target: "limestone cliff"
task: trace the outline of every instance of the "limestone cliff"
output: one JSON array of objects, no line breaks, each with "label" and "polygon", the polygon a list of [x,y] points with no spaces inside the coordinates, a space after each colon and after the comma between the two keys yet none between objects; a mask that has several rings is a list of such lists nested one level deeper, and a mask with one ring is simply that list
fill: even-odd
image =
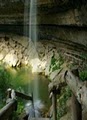
[{"label": "limestone cliff", "polygon": [[[82,50],[79,49],[79,44],[73,43],[67,46],[67,44],[63,44],[57,40],[43,40],[37,41],[37,47],[34,46],[33,42],[30,42],[28,38],[29,37],[25,37],[17,35],[7,34],[9,35],[4,34],[2,35],[1,33],[0,38],[0,61],[3,63],[5,63],[11,66],[11,67],[15,67],[25,65],[32,66],[33,73],[34,72],[36,72],[43,73],[48,76],[50,75],[50,78],[53,79],[57,76],[57,74],[61,68],[59,67],[63,64],[63,60],[67,61],[66,62],[70,61],[70,62],[75,64],[81,67],[83,66],[84,68],[87,58],[85,57],[87,48],[84,45],[84,49],[83,49],[83,45],[80,45],[80,48],[81,46],[83,50]],[[77,48],[75,49],[71,49],[70,51],[71,46],[77,46]],[[62,57],[63,59],[59,58]],[[82,51],[82,55],[81,52],[81,51]]]}]

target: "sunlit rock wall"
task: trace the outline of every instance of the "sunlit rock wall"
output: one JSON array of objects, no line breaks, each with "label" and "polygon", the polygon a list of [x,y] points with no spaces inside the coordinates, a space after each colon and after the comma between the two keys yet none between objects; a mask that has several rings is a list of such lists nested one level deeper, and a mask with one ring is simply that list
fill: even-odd
[{"label": "sunlit rock wall", "polygon": [[[14,35],[0,35],[0,61],[5,63],[9,64],[9,65],[14,67],[22,65],[26,65],[30,64],[30,62],[29,64],[30,60],[34,59],[38,59],[38,58],[42,59],[45,55],[45,54],[49,54],[46,52],[50,51],[49,49],[51,49],[51,51],[54,51],[52,49],[52,44],[51,46],[50,44],[50,48],[48,47],[49,45],[46,44],[44,47],[43,44],[39,42],[37,44],[37,48],[40,48],[36,51],[34,44],[31,41],[30,43],[27,37],[26,37]],[[32,64],[34,63],[32,62],[31,62]],[[37,65],[37,62],[36,63]]]},{"label": "sunlit rock wall", "polygon": [[[11,67],[20,67],[24,65],[27,66],[31,66],[32,68],[32,72],[44,73],[47,76],[49,76],[49,74],[52,79],[53,79],[58,72],[58,71],[57,69],[55,74],[55,71],[53,74],[52,71],[53,73],[52,67],[54,66],[51,66],[51,61],[53,56],[56,60],[55,63],[56,65],[59,64],[59,61],[58,61],[60,57],[59,58],[59,54],[56,47],[56,43],[53,43],[47,42],[47,40],[43,42],[39,41],[38,40],[37,45],[36,49],[34,45],[31,41],[30,43],[27,37],[16,36],[14,35],[0,35],[0,62],[10,66]],[[51,76],[51,72],[52,74]]]},{"label": "sunlit rock wall", "polygon": [[[45,75],[50,77],[51,80],[56,79],[58,73],[61,68],[67,66],[67,62],[69,66],[69,64],[73,64],[73,63],[81,67],[84,66],[85,66],[86,60],[86,58],[82,59],[84,58],[80,56],[81,51],[71,50],[71,54],[67,53],[69,50],[68,46],[67,48],[67,44],[62,50],[61,47],[62,44],[57,42],[56,40],[39,40],[37,43],[36,49],[35,47],[33,43],[34,42],[29,42],[29,39],[26,37],[21,36],[17,35],[13,35],[3,34],[1,35],[0,36],[0,62],[10,66],[11,67],[15,67],[28,66],[32,67],[32,72],[44,73]],[[65,60],[66,64],[66,66],[64,62]],[[85,52],[83,52],[84,54],[85,56]],[[77,51],[77,56],[76,54]],[[75,45],[74,43],[73,45]],[[78,49],[78,46],[77,47]]]},{"label": "sunlit rock wall", "polygon": [[28,65],[32,66],[32,72],[43,72],[46,74],[44,75],[49,75],[49,70],[51,62],[51,59],[54,54],[57,60],[58,58],[59,60],[58,55],[59,57],[55,44],[49,43],[46,42],[48,41],[42,42],[38,41],[37,44],[37,45],[36,49],[33,43],[34,42],[29,42],[29,39],[26,37],[14,35],[0,35],[0,62],[3,63],[4,63],[12,67],[19,67],[25,65],[30,66]]}]

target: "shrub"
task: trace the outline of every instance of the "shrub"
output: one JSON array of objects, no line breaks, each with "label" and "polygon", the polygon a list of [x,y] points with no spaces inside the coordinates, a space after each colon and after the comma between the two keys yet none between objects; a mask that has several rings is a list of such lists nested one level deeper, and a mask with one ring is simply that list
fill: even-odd
[{"label": "shrub", "polygon": [[[14,79],[10,72],[6,70],[4,66],[2,65],[0,65],[0,108],[2,108],[6,103],[6,93],[7,89],[11,87],[11,88],[15,88],[17,86],[13,85],[12,80]],[[18,115],[22,113],[20,112],[22,112],[24,107],[23,104],[24,106],[24,101],[21,99],[17,99],[18,101],[18,108],[16,112],[14,112],[13,116],[14,114],[13,120],[17,120],[18,119]]]},{"label": "shrub", "polygon": [[10,81],[11,77],[10,75],[3,66],[0,66],[0,98],[4,99],[2,98],[4,98],[6,94],[6,90],[10,87],[11,87]]},{"label": "shrub", "polygon": [[56,56],[52,56],[51,61],[51,63],[49,71],[53,70],[52,71],[52,72],[56,70],[60,69],[61,66],[64,62],[62,57],[60,55],[58,60],[54,57]]},{"label": "shrub", "polygon": [[85,70],[81,72],[80,73],[79,75],[81,80],[83,81],[87,81],[87,70]]}]

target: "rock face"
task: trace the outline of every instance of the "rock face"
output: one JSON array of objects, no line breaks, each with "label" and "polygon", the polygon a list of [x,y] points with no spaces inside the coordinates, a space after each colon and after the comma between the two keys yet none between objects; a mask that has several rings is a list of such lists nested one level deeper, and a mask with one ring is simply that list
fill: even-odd
[{"label": "rock face", "polygon": [[[39,24],[43,24],[60,25],[69,25],[73,26],[71,25],[78,26],[87,26],[87,4],[86,0],[79,0],[81,1],[77,0],[37,0],[38,12],[38,17],[37,15],[38,23]],[[22,24],[23,26],[24,22],[24,16],[27,16],[23,14],[26,13],[23,11],[27,11],[24,9],[27,8],[29,9],[29,3],[30,5],[29,1],[27,4],[24,0],[23,1],[17,0],[18,1],[14,0],[16,1],[10,0],[5,1],[7,0],[3,1],[0,2],[1,3],[0,10],[1,11],[0,14],[0,24]],[[26,20],[26,24],[30,23],[29,22],[29,20]],[[28,18],[28,17],[29,16],[25,17]]]},{"label": "rock face", "polygon": [[56,56],[56,60],[58,55],[56,48],[55,47],[55,45],[48,43],[48,45],[45,41],[44,43],[42,42],[38,42],[37,45],[36,49],[33,43],[34,42],[29,42],[29,41],[27,37],[13,36],[12,37],[8,35],[7,36],[3,35],[1,35],[0,40],[0,46],[1,44],[0,51],[0,61],[9,65],[12,67],[16,67],[22,65],[31,65],[32,67],[32,71],[35,72],[43,72],[47,75],[51,74],[50,73],[49,69],[50,69],[51,60],[52,56]]},{"label": "rock face", "polygon": [[[1,34],[0,37],[0,63],[5,63],[5,64],[10,66],[11,67],[19,67],[24,65],[25,66],[31,66],[32,68],[32,72],[44,73],[45,76],[49,76],[50,80],[54,80],[55,81],[59,80],[59,84],[65,82],[61,80],[63,75],[61,73],[60,75],[60,79],[58,79],[58,75],[62,69],[68,65],[76,65],[81,68],[83,65],[83,67],[86,66],[87,62],[87,58],[85,56],[84,60],[82,56],[81,58],[81,50],[84,56],[86,55],[86,51],[87,49],[86,45],[82,44],[78,44],[78,42],[77,41],[73,42],[73,41],[67,44],[65,44],[65,41],[61,42],[60,39],[56,40],[52,38],[51,40],[43,40],[37,41],[37,46],[35,47],[34,43],[29,41],[29,38],[23,36],[8,34]],[[68,114],[62,118],[60,119],[62,120],[69,119],[71,120],[71,113]],[[65,60],[66,64],[64,62]],[[71,49],[74,48],[76,49]]]},{"label": "rock face", "polygon": [[[75,56],[76,54],[76,50],[73,50],[71,54],[70,54],[71,56],[65,53],[69,50],[68,49],[65,45],[64,49],[60,49],[61,43],[60,43],[57,41],[41,40],[37,42],[37,46],[35,47],[32,41],[31,43],[27,37],[26,37],[15,35],[0,35],[0,59],[1,63],[3,63],[7,64],[12,67],[18,67],[24,65],[33,67],[32,68],[32,72],[44,73],[45,75],[50,77],[51,80],[56,79],[57,75],[62,68],[63,66],[64,58],[66,62],[68,61],[68,62],[76,64],[80,66],[81,64],[85,65],[85,60],[82,59],[77,56]],[[67,57],[67,61],[66,61],[66,57]],[[79,54],[81,53],[79,52],[78,52]],[[84,53],[85,55],[85,52]]]}]

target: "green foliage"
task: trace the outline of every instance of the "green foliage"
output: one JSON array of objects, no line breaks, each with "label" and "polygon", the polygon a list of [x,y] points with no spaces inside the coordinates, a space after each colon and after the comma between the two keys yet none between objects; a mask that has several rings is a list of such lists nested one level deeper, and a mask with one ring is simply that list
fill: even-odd
[{"label": "green foliage", "polygon": [[24,103],[22,99],[18,100],[20,101],[18,104],[17,114],[21,114],[24,108],[23,104],[24,106]]},{"label": "green foliage", "polygon": [[56,56],[52,56],[51,61],[51,63],[49,71],[53,70],[52,71],[52,72],[56,70],[60,69],[60,68],[64,61],[63,60],[61,56],[60,55],[58,60],[54,57]]},{"label": "green foliage", "polygon": [[[2,108],[6,103],[6,93],[7,89],[11,87],[12,88],[13,88],[17,89],[13,82],[14,77],[13,77],[9,71],[7,71],[3,65],[0,65],[0,108]],[[14,116],[13,120],[17,120],[18,119],[17,116],[23,111],[24,105],[24,101],[22,99],[18,99],[18,108],[16,112],[14,112],[13,116]]]},{"label": "green foliage", "polygon": [[87,54],[84,54],[82,53],[80,54],[82,58],[87,60]]},{"label": "green foliage", "polygon": [[81,80],[83,81],[87,81],[87,70],[85,70],[81,72],[80,73],[79,75]]},{"label": "green foliage", "polygon": [[10,87],[11,87],[10,80],[11,80],[11,76],[10,75],[3,66],[0,66],[0,99],[1,99],[5,98],[6,94],[6,90]]},{"label": "green foliage", "polygon": [[71,96],[71,92],[69,88],[70,87],[67,87],[63,89],[61,93],[63,95],[61,96],[60,94],[60,98],[58,100],[58,114],[57,115],[59,120],[63,115],[65,115],[67,113],[67,109],[66,105],[67,101]]},{"label": "green foliage", "polygon": [[17,111],[13,113],[13,117],[14,115],[13,120],[19,120],[19,117],[18,117],[23,111],[24,107],[24,103],[22,99],[18,99],[18,102]]}]

